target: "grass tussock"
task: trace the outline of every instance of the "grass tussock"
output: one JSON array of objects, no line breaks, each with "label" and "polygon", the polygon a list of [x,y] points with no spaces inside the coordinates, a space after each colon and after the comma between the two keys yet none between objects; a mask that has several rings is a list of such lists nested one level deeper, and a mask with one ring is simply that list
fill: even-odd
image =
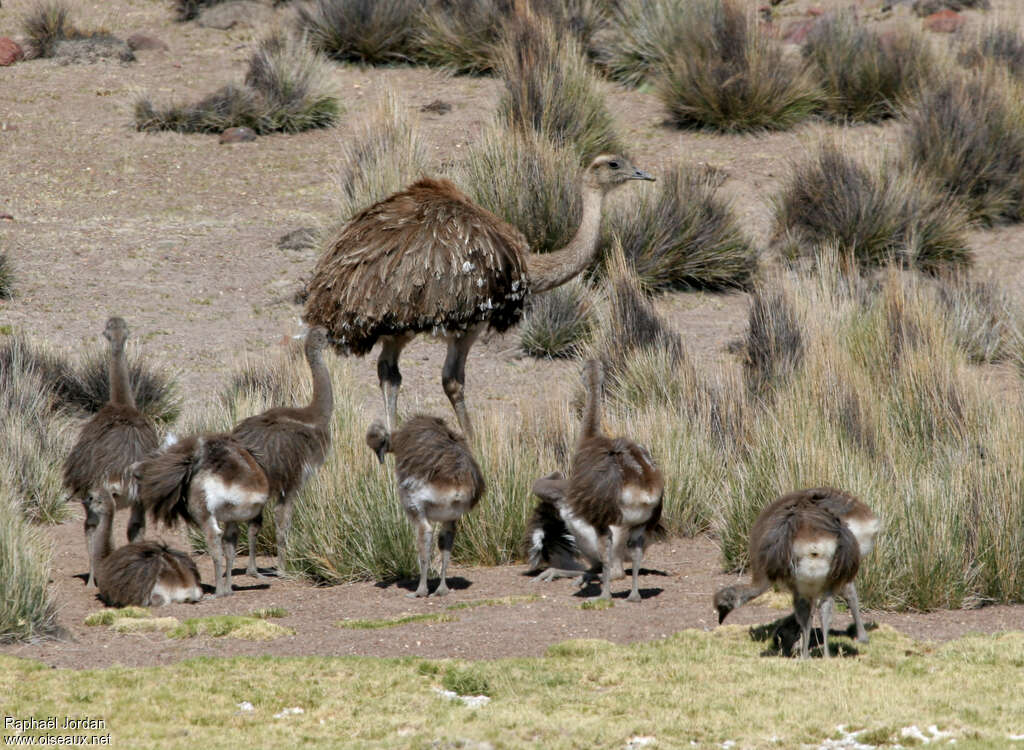
[{"label": "grass tussock", "polygon": [[329,79],[330,68],[326,60],[307,45],[304,39],[276,32],[259,42],[250,59],[244,85],[229,84],[194,104],[157,108],[146,95],[135,101],[135,127],[141,131],[170,130],[185,133],[218,133],[233,127],[247,127],[259,134],[275,132],[294,133],[310,129],[328,127],[334,124],[340,113],[341,107]]},{"label": "grass tussock", "polygon": [[717,194],[722,178],[714,171],[677,164],[658,176],[658,182],[653,189],[643,190],[637,202],[616,205],[603,226],[602,247],[609,248],[613,239],[621,243],[625,256],[635,271],[649,288],[657,290],[742,288],[748,286],[758,267],[758,252],[743,230],[729,202]]},{"label": "grass tussock", "polygon": [[112,631],[122,634],[132,634],[162,632],[169,633],[180,627],[179,619],[168,616],[166,617],[147,617],[143,618],[127,617],[116,618],[109,624]]},{"label": "grass tussock", "polygon": [[752,294],[747,329],[743,344],[743,360],[744,374],[748,389],[756,395],[762,395],[775,383],[785,379],[802,363],[805,349],[803,336],[793,303],[785,290],[756,289]]},{"label": "grass tussock", "polygon": [[0,568],[5,572],[0,577],[0,643],[50,636],[58,631],[58,605],[49,585],[51,573],[50,547],[38,529],[27,520],[20,504],[11,496],[6,488],[0,486]]},{"label": "grass tussock", "polygon": [[908,160],[940,184],[943,189],[961,201],[971,219],[989,225],[1004,222],[1017,222],[1024,218],[1024,98],[1021,86],[1008,73],[989,69],[971,73],[949,75],[921,92],[909,105],[904,132],[904,150]]},{"label": "grass tussock", "polygon": [[613,79],[628,85],[638,86],[649,81],[676,49],[686,42],[686,30],[689,24],[687,0],[622,0],[613,4],[608,28],[594,43],[594,61]]},{"label": "grass tussock", "polygon": [[873,163],[863,163],[840,150],[835,144],[825,142],[813,157],[795,165],[775,202],[776,243],[788,257],[814,258],[827,246],[835,247],[846,264],[863,269],[894,261],[930,273],[971,265],[972,254],[966,240],[967,220],[953,200],[936,189],[923,175],[912,169],[902,169],[888,160],[878,159]]},{"label": "grass tussock", "polygon": [[419,23],[422,0],[314,0],[309,3],[298,5],[296,11],[296,25],[299,32],[307,37],[314,49],[335,60],[372,64],[388,64],[411,61],[417,56],[416,29]]},{"label": "grass tussock", "polygon": [[390,91],[384,93],[374,111],[357,125],[355,132],[342,146],[339,180],[338,217],[343,222],[350,220],[355,214],[376,202],[404,188],[428,172],[429,159],[426,146],[417,120],[409,114],[409,107]]},{"label": "grass tussock", "polygon": [[573,148],[585,164],[600,153],[622,151],[621,143],[615,132],[613,119],[605,105],[598,78],[585,58],[582,50],[573,37],[560,35],[553,23],[542,17],[515,18],[498,51],[498,72],[506,88],[498,106],[498,119],[513,129],[531,129],[552,141],[558,147]]},{"label": "grass tussock", "polygon": [[525,236],[532,252],[547,252],[564,247],[576,232],[582,216],[582,207],[579,190],[575,177],[579,172],[578,157],[572,150],[557,147],[537,132],[503,128],[496,124],[488,128],[470,151],[462,165],[456,181],[477,203],[518,228]]},{"label": "grass tussock", "polygon": [[115,620],[122,619],[138,619],[149,618],[151,615],[149,609],[142,607],[130,606],[122,608],[107,608],[90,614],[85,618],[84,623],[87,626],[107,626],[112,625]]},{"label": "grass tussock", "polygon": [[569,283],[530,298],[520,326],[520,347],[525,354],[535,357],[571,358],[576,356],[592,335],[595,313],[593,301],[595,291],[583,281],[575,280]]},{"label": "grass tussock", "polygon": [[[105,345],[88,351],[72,371],[54,372],[52,381],[57,399],[61,406],[83,416],[97,413],[110,399],[109,380],[109,349]],[[136,407],[144,414],[159,424],[171,424],[177,419],[181,411],[181,395],[176,377],[172,374],[155,369],[143,356],[138,347],[131,346],[127,353],[129,375]]]},{"label": "grass tussock", "polygon": [[0,300],[5,300],[13,298],[15,287],[15,275],[11,261],[7,253],[0,252]]},{"label": "grass tussock", "polygon": [[1023,362],[1022,332],[1024,334],[1024,313],[1012,295],[995,281],[971,279],[965,273],[938,278],[937,283],[938,298],[945,310],[952,334],[971,362],[981,364],[1011,361],[1019,367]]},{"label": "grass tussock", "polygon": [[920,33],[904,29],[893,31],[883,36],[864,23],[853,10],[847,10],[828,14],[815,25],[803,46],[804,57],[811,62],[818,74],[825,96],[824,110],[833,118],[844,121],[872,122],[895,116],[903,103],[925,80],[935,64],[934,56],[926,39]]},{"label": "grass tussock", "polygon": [[102,30],[84,31],[73,24],[69,5],[63,0],[36,0],[21,16],[21,26],[27,42],[28,56],[32,58],[60,58],[63,62],[94,61],[103,58],[116,58],[124,62],[135,61],[135,56],[125,42]]},{"label": "grass tussock", "polygon": [[990,0],[914,0],[912,7],[913,11],[919,16],[926,16],[946,10],[960,11],[966,9],[970,9],[987,10],[991,8],[991,4]]},{"label": "grass tussock", "polygon": [[694,0],[686,5],[682,15],[684,35],[657,69],[655,91],[666,108],[671,122],[683,128],[705,128],[726,132],[741,132],[788,129],[812,114],[822,104],[822,94],[808,66],[789,59],[778,42],[764,32],[748,7],[737,0]]},{"label": "grass tussock", "polygon": [[177,639],[192,638],[204,635],[212,637],[228,637],[256,641],[266,641],[294,634],[293,630],[259,617],[231,615],[215,615],[206,617],[189,618],[168,632],[168,637]]},{"label": "grass tussock", "polygon": [[1018,78],[1024,78],[1024,37],[1019,26],[994,21],[966,35],[957,58],[964,66],[981,67],[990,64],[1004,67]]},{"label": "grass tussock", "polygon": [[[487,742],[496,747],[539,746],[556,750],[586,747],[624,747],[637,735],[656,736],[660,746],[685,747],[692,741],[711,747],[732,741],[739,747],[824,745],[836,738],[836,716],[862,742],[891,738],[907,746],[899,728],[934,725],[968,747],[1007,747],[1007,736],[1019,733],[1019,669],[1024,657],[1024,638],[1018,633],[970,637],[942,644],[920,644],[884,626],[873,632],[870,646],[832,668],[796,668],[789,659],[757,658],[765,644],[753,641],[743,626],[725,626],[712,631],[686,630],[655,641],[620,646],[598,641],[568,641],[551,647],[543,657],[477,661],[343,657],[199,659],[150,668],[145,679],[121,667],[94,670],[50,669],[34,660],[0,658],[0,677],[11,716],[81,716],[91,704],[105,706],[103,719],[140,745],[180,750],[197,746],[218,750],[252,745],[253,721],[258,721],[261,743],[279,748],[303,739],[311,745],[337,745],[340,726],[353,746],[385,746],[399,750],[422,748],[438,740],[453,747]],[[440,700],[432,690],[442,685],[463,695],[489,693],[492,702],[478,711]],[[168,736],[166,720],[169,711],[189,725],[189,736]],[[778,711],[778,696],[788,692],[816,696]],[[252,702],[253,718],[235,716],[241,699]],[[277,722],[268,718],[292,706],[304,711]],[[697,703],[711,707],[690,713],[678,707]],[[630,705],[628,726],[615,713]],[[836,689],[836,669],[842,669],[844,690]],[[125,700],[127,689],[139,699]]]},{"label": "grass tussock", "polygon": [[380,619],[354,619],[338,621],[336,626],[347,629],[382,629],[396,627],[407,624],[424,622],[437,623],[454,622],[458,620],[455,616],[445,613],[423,613],[425,614],[405,615],[396,617]]}]

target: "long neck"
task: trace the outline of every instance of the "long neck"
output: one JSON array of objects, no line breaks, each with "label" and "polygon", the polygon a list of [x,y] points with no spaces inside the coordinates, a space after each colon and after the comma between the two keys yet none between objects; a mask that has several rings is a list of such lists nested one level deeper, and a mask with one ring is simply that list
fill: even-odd
[{"label": "long neck", "polygon": [[135,408],[135,404],[130,382],[128,366],[124,348],[124,342],[112,342],[109,363],[110,402]]},{"label": "long neck", "polygon": [[572,239],[563,249],[543,254],[530,254],[527,258],[527,268],[530,280],[530,289],[532,293],[542,292],[564,284],[587,269],[593,261],[596,253],[599,236],[604,192],[597,188],[584,185],[582,192],[582,200],[583,208],[580,226]]},{"label": "long neck", "polygon": [[586,378],[587,398],[583,418],[580,440],[585,440],[602,434],[601,426],[602,412],[602,373],[599,363],[592,361],[587,363]]},{"label": "long neck", "polygon": [[313,380],[313,396],[309,408],[317,422],[321,425],[325,425],[329,422],[333,409],[333,395],[332,384],[329,371],[323,359],[322,350],[311,353],[307,356]]},{"label": "long neck", "polygon": [[99,515],[99,522],[94,532],[92,543],[92,561],[94,570],[99,562],[105,559],[112,551],[112,513],[107,511],[102,511]]}]

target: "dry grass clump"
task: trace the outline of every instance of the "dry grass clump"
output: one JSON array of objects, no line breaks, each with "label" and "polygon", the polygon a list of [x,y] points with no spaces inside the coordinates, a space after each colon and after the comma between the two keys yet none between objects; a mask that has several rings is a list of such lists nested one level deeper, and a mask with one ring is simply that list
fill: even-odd
[{"label": "dry grass clump", "polygon": [[520,327],[520,347],[524,353],[536,357],[567,358],[576,356],[581,348],[590,338],[594,323],[593,290],[584,282],[575,280],[569,283],[529,299]]},{"label": "dry grass clump", "polygon": [[749,390],[756,395],[765,394],[771,386],[785,379],[799,367],[803,360],[805,348],[803,336],[793,303],[785,290],[760,288],[752,292],[747,330],[743,342],[743,365],[745,381]]},{"label": "dry grass clump", "polygon": [[313,0],[297,7],[296,24],[299,33],[306,35],[314,48],[332,59],[372,64],[383,64],[412,61],[417,55],[416,32],[423,0]]},{"label": "dry grass clump", "polygon": [[5,252],[0,252],[0,299],[11,299],[14,295],[14,282],[15,276],[9,256]]},{"label": "dry grass clump", "polygon": [[966,66],[981,67],[987,64],[1002,65],[1018,78],[1024,78],[1024,38],[1019,27],[992,22],[972,33],[968,33],[958,54],[959,61]]},{"label": "dry grass clump", "polygon": [[964,273],[936,278],[938,298],[944,307],[952,334],[971,362],[982,364],[1012,361],[1019,365],[1023,363],[1022,334],[1024,330],[1024,313],[1014,298],[1002,286],[991,280],[973,280]]},{"label": "dry grass clump", "polygon": [[1003,222],[1016,222],[1024,218],[1024,108],[1021,84],[1004,72],[993,70],[983,70],[975,73],[950,74],[922,91],[907,109],[904,136],[904,148],[908,160],[937,181],[944,190],[955,196],[964,204],[970,218],[988,225]]},{"label": "dry grass clump", "polygon": [[622,0],[612,5],[609,27],[595,43],[594,57],[596,63],[612,78],[628,85],[638,86],[651,78],[653,74],[673,52],[686,42],[686,29],[689,23],[689,12],[686,0]]},{"label": "dry grass clump", "polygon": [[581,219],[582,207],[578,186],[571,176],[577,174],[579,169],[578,157],[574,150],[556,147],[545,137],[531,130],[507,129],[493,123],[470,150],[455,181],[479,204],[515,226],[524,234],[533,252],[546,252],[563,247],[574,235]]},{"label": "dry grass clump", "polygon": [[[59,406],[83,415],[91,415],[100,410],[109,400],[109,351],[107,347],[97,347],[85,355],[73,371],[67,371],[52,383]],[[142,413],[159,424],[170,424],[176,420],[181,410],[181,397],[177,381],[173,375],[157,370],[151,367],[135,347],[130,347],[127,356],[129,375],[136,406]]]},{"label": "dry grass clump", "polygon": [[694,0],[686,5],[683,23],[684,35],[680,43],[671,50],[657,71],[656,92],[668,111],[670,121],[680,127],[705,128],[728,132],[786,129],[801,121],[818,109],[822,102],[822,94],[808,66],[789,60],[778,41],[768,37],[746,6],[737,0]]},{"label": "dry grass clump", "polygon": [[197,18],[203,9],[227,1],[225,0],[174,0],[172,6],[175,20],[179,22],[185,22]]},{"label": "dry grass clump", "polygon": [[841,120],[872,122],[897,115],[902,102],[923,82],[935,63],[929,44],[920,33],[904,29],[892,32],[884,37],[861,21],[853,10],[827,14],[814,26],[803,47],[803,54],[815,67],[826,95],[824,109],[831,117]]},{"label": "dry grass clump", "polygon": [[334,124],[340,112],[340,104],[329,81],[329,65],[324,58],[309,48],[303,39],[275,32],[261,42],[251,56],[244,86],[227,85],[193,105],[174,105],[159,111],[147,97],[140,98],[135,105],[136,128],[141,131],[171,130],[186,133],[217,133],[232,127],[247,127],[259,134],[274,132],[294,133],[309,129],[328,127]]},{"label": "dry grass clump", "polygon": [[338,216],[342,222],[347,222],[357,213],[378,201],[404,188],[428,171],[429,157],[417,121],[409,116],[407,107],[392,92],[386,91],[374,111],[357,125],[354,134],[343,143],[340,161]]},{"label": "dry grass clump", "polygon": [[990,0],[914,0],[912,8],[915,13],[920,16],[926,16],[944,10],[960,11],[966,9],[973,9],[986,10],[991,8]]},{"label": "dry grass clump", "polygon": [[498,105],[498,117],[514,129],[531,129],[550,139],[557,147],[574,148],[585,163],[602,152],[621,151],[621,144],[615,132],[613,119],[605,105],[598,78],[586,60],[580,47],[573,37],[560,34],[552,22],[543,17],[515,18],[498,50],[497,70],[505,85],[505,92]]},{"label": "dry grass clump", "polygon": [[638,203],[618,204],[611,212],[603,227],[602,248],[611,247],[612,238],[621,243],[626,257],[646,286],[658,290],[695,288],[714,289],[746,287],[758,268],[758,253],[752,242],[742,229],[730,203],[717,194],[722,180],[716,171],[677,164],[659,174],[655,188],[642,190]]},{"label": "dry grass clump", "polygon": [[126,42],[102,30],[84,31],[76,28],[70,19],[70,10],[65,0],[36,0],[21,17],[22,29],[27,39],[28,57],[59,57],[63,62],[94,61],[104,58],[116,58],[123,62],[132,62],[136,58]]},{"label": "dry grass clump", "polygon": [[0,569],[4,570],[0,578],[0,643],[54,635],[58,629],[57,618],[57,604],[49,586],[51,567],[49,546],[38,531],[24,516],[17,504],[7,493],[5,488],[0,487]]},{"label": "dry grass clump", "polygon": [[814,258],[824,246],[834,245],[845,263],[863,269],[893,261],[928,272],[969,265],[973,258],[966,239],[967,221],[954,201],[937,191],[933,185],[912,169],[900,169],[889,161],[879,160],[874,164],[863,164],[843,152],[833,143],[824,143],[815,156],[796,165],[775,202],[776,241],[790,257]]}]

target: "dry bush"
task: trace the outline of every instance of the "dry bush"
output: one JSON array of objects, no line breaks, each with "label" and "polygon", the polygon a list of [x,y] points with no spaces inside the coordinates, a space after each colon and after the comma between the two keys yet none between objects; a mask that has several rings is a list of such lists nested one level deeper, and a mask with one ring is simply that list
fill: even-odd
[{"label": "dry bush", "polygon": [[613,5],[608,29],[600,34],[594,43],[594,61],[612,78],[628,85],[638,86],[648,80],[671,55],[672,51],[686,43],[686,29],[689,23],[687,0],[621,0]]},{"label": "dry bush", "polygon": [[948,75],[921,92],[908,107],[904,132],[904,148],[907,159],[937,181],[943,189],[962,201],[971,219],[987,224],[1020,221],[1024,216],[1024,100],[1021,85],[1006,73],[993,70],[983,70],[978,72]]},{"label": "dry bush", "polygon": [[417,121],[408,115],[408,107],[389,91],[383,95],[374,111],[357,125],[354,135],[343,143],[340,163],[338,215],[342,222],[346,222],[363,209],[408,186],[428,170],[428,155]]},{"label": "dry bush", "polygon": [[1023,363],[1022,334],[1024,330],[1024,313],[1017,302],[1002,286],[991,280],[977,281],[964,273],[936,278],[938,298],[944,307],[952,334],[971,362],[978,363],[992,363],[1012,361],[1019,365]]},{"label": "dry bush", "polygon": [[967,222],[954,201],[937,191],[931,183],[912,169],[901,169],[884,158],[873,164],[863,164],[842,152],[835,144],[825,142],[813,158],[796,164],[775,201],[776,241],[790,257],[815,258],[825,246],[836,246],[845,263],[864,269],[893,261],[928,272],[969,265],[973,258],[966,239]]},{"label": "dry bush", "polygon": [[804,354],[804,339],[793,303],[785,290],[759,288],[752,293],[747,328],[743,343],[743,358],[744,374],[748,389],[755,395],[763,395],[773,386],[784,380],[801,365]]},{"label": "dry bush", "polygon": [[947,10],[960,11],[966,9],[972,9],[987,10],[991,8],[990,0],[914,0],[912,8],[915,13],[920,16],[927,16],[940,11]]},{"label": "dry bush", "polygon": [[778,42],[766,35],[747,7],[736,0],[694,0],[685,6],[684,36],[657,68],[655,86],[656,92],[668,111],[670,121],[680,127],[705,128],[728,132],[786,129],[805,119],[820,107],[823,97],[808,66],[789,59]]},{"label": "dry bush", "polygon": [[927,40],[919,33],[905,28],[883,36],[861,21],[852,9],[826,15],[814,26],[803,47],[803,54],[816,68],[826,97],[824,109],[832,117],[841,120],[872,122],[897,115],[902,102],[923,83],[936,62]]},{"label": "dry bush", "polygon": [[528,300],[520,327],[520,347],[525,354],[535,357],[564,358],[576,356],[582,347],[590,338],[594,324],[594,312],[593,297],[595,293],[585,282],[575,280],[542,294],[531,296]]},{"label": "dry bush", "polygon": [[546,138],[532,131],[509,130],[495,123],[483,133],[479,141],[473,146],[462,164],[456,181],[476,202],[522,231],[532,252],[547,252],[564,247],[574,235],[581,221],[582,207],[578,183],[571,177],[579,173],[578,158],[573,150],[557,148]]},{"label": "dry bush", "polygon": [[259,134],[274,132],[292,133],[333,125],[340,112],[340,105],[329,80],[330,68],[326,60],[307,46],[304,40],[280,33],[275,33],[262,40],[252,54],[243,86],[227,85],[193,105],[175,105],[158,110],[147,97],[141,97],[135,104],[135,127],[141,131],[171,130],[187,133],[216,133],[232,127],[247,127]]},{"label": "dry bush", "polygon": [[55,635],[58,630],[56,598],[50,588],[51,564],[49,546],[38,530],[25,520],[15,503],[7,496],[4,488],[0,487],[0,570],[5,571],[0,577],[0,643],[33,639]]},{"label": "dry bush", "polygon": [[14,295],[14,284],[15,274],[9,256],[5,252],[0,252],[0,299],[11,299]]},{"label": "dry bush", "polygon": [[[62,407],[84,415],[91,415],[100,410],[109,400],[109,351],[107,347],[97,347],[85,355],[73,371],[67,371],[52,383],[58,403]],[[170,424],[176,420],[181,411],[181,397],[175,375],[154,369],[133,345],[127,353],[129,376],[136,405],[140,412],[159,424]]]},{"label": "dry bush", "polygon": [[311,45],[326,56],[338,60],[372,64],[385,64],[411,61],[417,56],[418,46],[415,40],[415,33],[423,4],[422,0],[313,0],[297,7],[296,25],[299,32],[307,36]]},{"label": "dry bush", "polygon": [[1024,78],[1024,36],[1018,26],[994,21],[965,35],[958,57],[959,61],[966,66],[981,67],[990,64],[1003,66],[1019,78]]},{"label": "dry bush", "polygon": [[575,149],[585,164],[600,153],[621,151],[621,144],[615,132],[613,119],[605,105],[598,80],[573,37],[560,34],[552,22],[542,17],[516,18],[498,49],[498,72],[505,84],[505,90],[498,106],[498,117],[514,129],[531,129],[548,138],[557,146]]},{"label": "dry bush", "polygon": [[626,257],[646,286],[659,290],[695,288],[716,289],[747,287],[758,267],[758,252],[742,229],[730,203],[718,195],[722,177],[714,171],[677,164],[660,173],[655,187],[642,190],[638,203],[619,203],[611,212],[602,229],[601,247],[607,250],[615,240],[621,244]]},{"label": "dry bush", "polygon": [[75,27],[70,19],[70,10],[65,0],[36,0],[21,17],[22,28],[26,37],[29,57],[57,58],[61,63],[92,62],[103,59],[115,58],[123,62],[133,62],[136,58],[126,42],[102,30],[83,31]]}]

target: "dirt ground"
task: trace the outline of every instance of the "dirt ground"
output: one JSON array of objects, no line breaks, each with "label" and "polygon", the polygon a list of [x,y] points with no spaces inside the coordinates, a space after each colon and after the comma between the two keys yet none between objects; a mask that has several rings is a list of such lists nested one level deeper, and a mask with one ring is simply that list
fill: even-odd
[{"label": "dirt ground", "polygon": [[[95,344],[107,316],[118,313],[130,322],[135,341],[154,365],[177,373],[189,410],[203,410],[239,362],[271,350],[296,329],[299,309],[289,302],[316,260],[316,250],[279,250],[276,239],[293,228],[333,224],[340,147],[385,91],[393,91],[413,111],[439,98],[453,105],[451,113],[419,115],[435,168],[459,158],[491,118],[499,90],[498,82],[415,68],[334,67],[333,79],[346,111],[337,127],[295,135],[266,136],[248,144],[220,145],[216,136],[137,133],[131,109],[139,92],[161,101],[194,100],[243,76],[250,47],[263,29],[239,28],[223,31],[172,22],[169,2],[149,0],[74,2],[74,19],[82,28],[104,28],[122,37],[141,31],[167,43],[169,51],[141,51],[133,64],[62,65],[43,59],[0,68],[0,212],[0,248],[7,253],[16,274],[16,298],[0,302],[0,324],[73,352]],[[55,545],[54,583],[70,640],[4,647],[3,651],[63,666],[142,665],[208,654],[348,654],[490,657],[538,654],[549,644],[576,636],[624,641],[657,638],[680,629],[714,625],[709,593],[725,581],[713,541],[678,539],[653,547],[646,567],[664,573],[643,578],[646,600],[636,607],[620,601],[609,611],[583,611],[570,581],[537,584],[522,575],[522,567],[454,570],[458,584],[448,600],[409,601],[403,588],[369,583],[323,588],[288,580],[253,583],[242,575],[235,597],[167,608],[165,614],[184,617],[282,606],[292,614],[280,622],[297,633],[266,644],[224,639],[167,640],[163,635],[117,635],[81,624],[100,604],[77,576],[86,569],[79,522],[71,521],[47,531]],[[636,163],[655,174],[677,160],[715,165],[729,176],[723,187],[751,236],[764,247],[771,230],[771,200],[795,160],[829,137],[861,153],[896,147],[899,124],[842,128],[814,121],[788,132],[755,136],[725,136],[666,128],[661,107],[654,95],[607,83],[605,96]],[[514,409],[541,384],[568,393],[575,383],[577,364],[523,359],[513,333],[484,340],[473,349],[467,369],[470,405]],[[695,293],[663,296],[657,304],[679,330],[697,362],[731,362],[726,346],[745,328],[746,295]],[[871,613],[870,617],[922,638],[948,639],[969,632],[1024,628],[1024,606],[926,614]],[[450,408],[439,385],[443,346],[419,339],[403,355],[403,403],[450,417]],[[1016,295],[1024,292],[1024,227],[973,232],[978,275],[994,275]],[[367,631],[337,628],[336,620],[439,611],[452,602],[530,592],[541,598],[515,605],[516,617],[501,605],[459,610],[456,621]],[[0,36],[20,36],[19,19],[30,0],[6,0],[0,10]],[[374,367],[368,358],[358,385],[369,416],[381,408]],[[808,7],[848,4],[789,0],[776,9],[783,22],[806,18]],[[737,624],[769,621],[779,610],[752,606],[733,615]],[[996,0],[994,13],[1017,13],[1014,0]],[[881,0],[862,0],[861,7],[874,13]],[[199,559],[206,581],[213,576],[205,557]],[[273,22],[286,23],[290,11],[282,7]]]}]

